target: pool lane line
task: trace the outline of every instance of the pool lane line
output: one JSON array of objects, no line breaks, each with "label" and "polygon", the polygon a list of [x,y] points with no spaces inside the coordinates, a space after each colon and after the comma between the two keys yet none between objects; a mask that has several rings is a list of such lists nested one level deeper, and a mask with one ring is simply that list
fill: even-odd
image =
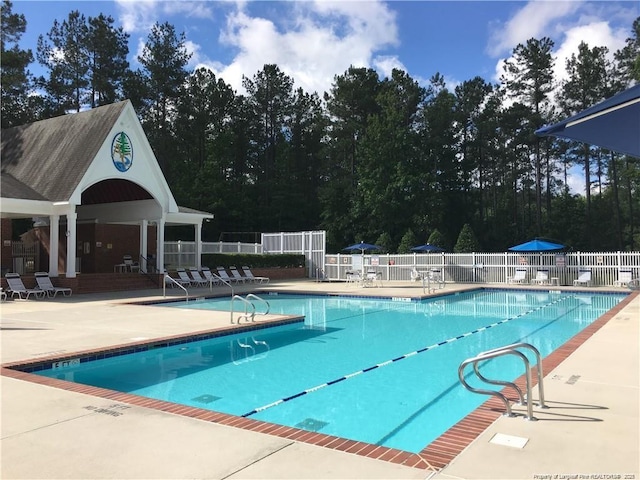
[{"label": "pool lane line", "polygon": [[260,412],[305,395],[354,377],[377,369],[391,364],[404,359],[412,357],[419,354],[456,341],[474,334],[479,333],[508,322],[528,315],[542,309],[547,308],[567,299],[576,297],[572,294],[557,299],[547,304],[536,307],[512,317],[507,318],[491,324],[431,345],[400,356],[375,365],[349,374],[326,383],[321,384],[255,409],[240,416],[248,417]]}]

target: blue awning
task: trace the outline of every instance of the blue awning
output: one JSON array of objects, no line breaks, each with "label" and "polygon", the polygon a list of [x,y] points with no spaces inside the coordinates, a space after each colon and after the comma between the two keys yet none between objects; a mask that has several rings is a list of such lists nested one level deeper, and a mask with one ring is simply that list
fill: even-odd
[{"label": "blue awning", "polygon": [[610,150],[640,158],[640,84],[639,84],[556,124],[540,128],[535,133],[539,136],[553,136],[565,138],[605,148]]}]

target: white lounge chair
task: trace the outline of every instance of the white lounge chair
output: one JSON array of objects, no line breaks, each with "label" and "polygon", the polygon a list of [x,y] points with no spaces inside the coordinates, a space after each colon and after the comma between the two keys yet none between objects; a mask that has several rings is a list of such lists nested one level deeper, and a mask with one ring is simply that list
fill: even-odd
[{"label": "white lounge chair", "polygon": [[576,286],[582,285],[589,286],[591,285],[591,273],[592,273],[590,269],[579,269],[579,273],[578,278],[574,280],[573,285]]},{"label": "white lounge chair", "polygon": [[197,286],[207,286],[209,285],[209,281],[201,275],[197,268],[193,267],[189,269],[189,274],[191,283],[196,285]]},{"label": "white lounge chair", "polygon": [[531,280],[531,284],[545,285],[549,284],[549,271],[546,269],[539,269],[536,273],[536,277]]},{"label": "white lounge chair", "polygon": [[184,287],[187,287],[191,285],[191,281],[190,280],[186,280],[186,281],[179,278],[175,278],[170,275],[165,269],[164,271],[164,281],[166,286],[172,288],[176,288],[176,284],[180,285]]},{"label": "white lounge chair", "polygon": [[619,270],[618,275],[618,280],[614,281],[614,286],[621,287],[629,286],[628,285],[633,279],[633,274],[632,269],[623,268]]},{"label": "white lounge chair", "polygon": [[234,283],[238,284],[239,282],[238,280],[229,276],[224,267],[219,266],[217,269],[219,277],[224,281],[228,283],[234,282]]},{"label": "white lounge chair", "polygon": [[18,294],[18,298],[28,299],[32,294],[37,298],[45,296],[47,294],[43,291],[38,289],[29,289],[25,287],[18,273],[7,273],[5,276],[8,286],[8,293],[10,293],[13,299]]},{"label": "white lounge chair", "polygon": [[242,276],[239,272],[235,266],[230,266],[229,269],[232,275],[232,278],[238,283],[246,283],[247,279],[247,278]]},{"label": "white lounge chair", "polygon": [[507,279],[508,283],[514,283],[521,284],[526,282],[527,270],[526,268],[516,268],[515,272],[513,276]]},{"label": "white lounge chair", "polygon": [[202,274],[205,279],[209,282],[214,285],[216,285],[220,284],[220,279],[214,275],[211,271],[209,267],[202,267]]},{"label": "white lounge chair", "polygon": [[47,272],[36,272],[35,277],[37,284],[37,288],[45,292],[48,297],[56,297],[57,293],[61,293],[65,296],[70,296],[72,293],[72,289],[64,287],[57,287],[53,285],[50,277]]},{"label": "white lounge chair", "polygon": [[249,267],[247,266],[243,266],[241,267],[245,276],[250,282],[257,283],[269,283],[270,279],[269,277],[259,276],[254,276]]},{"label": "white lounge chair", "polygon": [[176,271],[181,282],[180,283],[184,286],[189,286],[193,285],[193,283],[192,279],[191,279],[183,268],[178,268]]}]

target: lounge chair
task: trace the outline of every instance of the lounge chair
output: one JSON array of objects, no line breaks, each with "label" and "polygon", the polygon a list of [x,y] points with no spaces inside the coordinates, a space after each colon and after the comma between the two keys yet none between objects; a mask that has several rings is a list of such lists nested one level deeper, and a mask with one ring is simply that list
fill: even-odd
[{"label": "lounge chair", "polygon": [[619,270],[618,275],[618,280],[614,281],[614,286],[621,287],[629,286],[628,285],[633,279],[632,269],[623,268]]},{"label": "lounge chair", "polygon": [[194,283],[183,268],[178,268],[176,271],[181,282],[180,283],[184,286],[190,286]]},{"label": "lounge chair", "polygon": [[242,269],[246,279],[247,279],[251,282],[256,283],[269,283],[270,279],[269,277],[259,276],[254,276],[248,266],[241,266]]},{"label": "lounge chair", "polygon": [[57,287],[53,285],[50,277],[47,272],[36,272],[35,277],[37,284],[37,288],[45,292],[48,297],[56,297],[57,293],[61,293],[65,296],[70,296],[72,293],[72,289],[64,287]]},{"label": "lounge chair", "polygon": [[591,273],[592,273],[590,269],[579,269],[579,273],[578,278],[574,280],[573,285],[576,286],[582,285],[589,286],[591,285]]},{"label": "lounge chair", "polygon": [[218,275],[222,280],[228,283],[234,282],[236,284],[240,282],[236,279],[229,276],[224,267],[219,266],[218,268],[217,266]]},{"label": "lounge chair", "polygon": [[209,280],[208,280],[201,275],[197,268],[193,267],[189,269],[190,280],[192,284],[194,284],[197,286],[208,286],[209,284]]},{"label": "lounge chair", "polygon": [[175,278],[170,275],[169,274],[165,269],[164,271],[164,278],[165,286],[167,286],[171,288],[175,288],[176,284],[180,285],[184,287],[187,287],[191,285],[191,281],[190,280],[186,280],[186,281],[179,278]]},{"label": "lounge chair", "polygon": [[521,284],[526,282],[527,269],[525,268],[516,268],[515,273],[512,277],[508,277],[507,281],[509,282],[507,283],[514,283]]},{"label": "lounge chair", "polygon": [[232,278],[238,283],[244,283],[248,280],[247,278],[242,276],[239,272],[235,266],[230,266],[229,269],[232,275]]},{"label": "lounge chair", "polygon": [[46,294],[43,290],[35,289],[29,289],[25,287],[18,273],[7,273],[5,276],[8,286],[8,293],[10,293],[13,299],[17,294],[19,298],[28,299],[32,294],[37,298],[46,296]]},{"label": "lounge chair", "polygon": [[545,285],[549,284],[549,271],[546,269],[539,269],[536,273],[536,277],[531,280],[531,284]]},{"label": "lounge chair", "polygon": [[209,282],[214,285],[216,285],[220,284],[220,279],[212,273],[209,267],[202,267],[202,274],[204,278],[205,279]]}]

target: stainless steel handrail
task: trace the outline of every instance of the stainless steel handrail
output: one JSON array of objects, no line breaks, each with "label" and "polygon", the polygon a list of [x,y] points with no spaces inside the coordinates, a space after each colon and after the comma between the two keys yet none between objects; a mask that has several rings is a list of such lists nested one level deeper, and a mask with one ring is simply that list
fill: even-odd
[{"label": "stainless steel handrail", "polygon": [[188,303],[189,296],[187,290],[184,286],[169,275],[165,273],[164,277],[163,286],[163,297],[166,297],[166,280],[168,279],[176,285],[184,290],[185,294],[186,302]]},{"label": "stainless steel handrail", "polygon": [[[528,348],[532,350],[536,356],[539,393],[540,398],[539,405],[542,408],[547,408],[544,404],[544,395],[542,373],[541,358],[539,352],[536,348],[529,344],[521,342],[482,352],[474,357],[465,360],[459,365],[458,374],[461,384],[469,391],[476,393],[495,396],[501,399],[505,405],[506,413],[507,416],[514,416],[511,410],[510,402],[505,395],[498,391],[481,389],[468,384],[464,377],[464,371],[468,364],[472,364],[475,373],[479,379],[487,383],[513,388],[518,394],[520,399],[520,403],[527,406],[527,414],[525,418],[532,421],[536,420],[532,410],[533,401],[531,397],[531,386],[532,382],[531,373],[531,367],[528,358],[521,352],[516,349],[521,348]],[[483,361],[503,356],[506,355],[514,355],[520,358],[523,362],[525,366],[526,390],[527,393],[526,400],[521,390],[515,383],[499,380],[493,380],[487,378],[479,372],[478,364]]]},{"label": "stainless steel handrail", "polygon": [[[238,325],[240,322],[241,318],[250,319],[253,323],[255,315],[255,306],[253,303],[239,295],[234,295],[231,300],[230,322],[233,324],[233,312],[234,314],[233,305],[235,300],[241,300],[245,305],[245,310],[244,314],[238,318]],[[248,311],[249,305],[253,311],[250,314]]]},{"label": "stainless steel handrail", "polygon": [[[232,297],[235,296],[234,291],[234,289],[230,282],[227,281],[220,276],[212,272],[211,275],[216,278],[221,282],[226,285],[230,287]],[[213,284],[211,280],[210,281],[210,290],[212,290],[212,286]]]},{"label": "stainless steel handrail", "polygon": [[520,342],[482,352],[478,356],[498,351],[518,349],[519,348],[525,348],[531,350],[534,354],[536,358],[536,372],[538,383],[539,401],[538,406],[541,408],[547,408],[544,401],[543,371],[542,366],[541,355],[538,349],[529,343]]},{"label": "stainless steel handrail", "polygon": [[248,301],[251,297],[251,299],[255,299],[265,304],[266,304],[266,311],[258,314],[263,315],[268,315],[270,310],[270,306],[269,302],[262,298],[254,294],[251,293],[245,296]]}]

